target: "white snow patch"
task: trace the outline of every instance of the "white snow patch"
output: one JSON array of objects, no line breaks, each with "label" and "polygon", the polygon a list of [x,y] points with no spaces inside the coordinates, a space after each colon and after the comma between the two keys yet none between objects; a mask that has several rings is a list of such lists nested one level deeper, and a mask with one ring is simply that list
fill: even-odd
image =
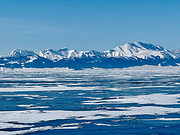
[{"label": "white snow patch", "polygon": [[99,100],[95,100],[83,101],[83,104],[97,105],[98,104],[112,104],[117,103],[115,104],[125,103],[129,103],[146,104],[152,104],[163,105],[167,105],[180,104],[179,102],[180,100],[180,94],[167,94],[160,93],[156,94],[143,95],[133,96],[122,96],[124,97],[119,96],[119,97],[115,99]]},{"label": "white snow patch", "polygon": [[18,92],[22,91],[20,92],[25,91],[56,91],[71,90],[94,90],[99,88],[97,87],[90,87],[92,86],[86,87],[69,87],[64,85],[60,85],[57,87],[47,87],[35,86],[27,88],[22,87],[16,88],[0,88],[0,92]]},{"label": "white snow patch", "polygon": [[173,121],[180,120],[180,118],[158,118],[155,120],[168,121]]},{"label": "white snow patch", "polygon": [[94,123],[94,125],[103,126],[113,126],[110,124],[98,123]]},{"label": "white snow patch", "polygon": [[164,115],[170,113],[178,113],[180,112],[180,108],[170,108],[166,107],[150,106],[144,106],[140,107],[132,107],[126,108],[128,107],[121,108],[124,110],[118,111],[120,110],[114,111],[105,110],[85,111],[71,111],[55,110],[51,110],[40,112],[42,111],[35,110],[15,111],[1,111],[0,114],[1,122],[5,123],[10,122],[29,123],[36,123],[42,121],[47,121],[59,119],[68,119],[73,118],[79,120],[91,120],[107,118],[114,118],[120,116],[142,115]]}]

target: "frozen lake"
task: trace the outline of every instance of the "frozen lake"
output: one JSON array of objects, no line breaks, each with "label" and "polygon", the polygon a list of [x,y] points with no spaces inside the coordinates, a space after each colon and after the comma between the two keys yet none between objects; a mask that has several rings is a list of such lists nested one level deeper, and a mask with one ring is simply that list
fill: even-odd
[{"label": "frozen lake", "polygon": [[123,135],[132,134],[142,135],[146,134],[150,135],[154,134],[158,135],[167,134],[178,135],[180,127],[180,68],[169,67],[157,68],[144,66],[146,67],[123,69],[88,69],[82,70],[58,69],[5,69],[0,72],[0,134],[4,135],[21,134],[32,135],[30,134],[43,135],[47,134],[49,135],[56,134],[71,135],[77,134],[90,135],[97,134],[112,135],[125,134]]}]

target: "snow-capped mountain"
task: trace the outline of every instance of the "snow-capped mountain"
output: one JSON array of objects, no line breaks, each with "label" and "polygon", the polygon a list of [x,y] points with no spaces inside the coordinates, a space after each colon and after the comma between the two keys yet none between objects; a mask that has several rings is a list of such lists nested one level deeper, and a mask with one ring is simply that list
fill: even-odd
[{"label": "snow-capped mountain", "polygon": [[0,67],[9,67],[13,68],[30,67],[40,68],[49,67],[67,67],[77,69],[97,67],[106,68],[120,68],[132,66],[151,65],[157,65],[168,66],[166,65],[177,66],[180,62],[180,50],[176,50],[172,52],[158,45],[154,45],[149,43],[135,42],[133,43],[127,43],[121,46],[116,47],[113,49],[101,52],[102,51],[97,51],[93,50],[89,51],[84,51],[70,50],[66,48],[58,49],[60,50],[47,49],[39,52],[31,51],[16,49],[14,50],[5,57],[0,57]]},{"label": "snow-capped mountain", "polygon": [[87,57],[91,58],[94,57],[106,57],[105,53],[103,52],[92,50],[90,51],[80,51],[78,55],[79,58]]},{"label": "snow-capped mountain", "polygon": [[175,56],[180,57],[180,49],[177,49],[172,51],[174,55],[177,55]]},{"label": "snow-capped mountain", "polygon": [[69,50],[66,48],[61,48],[63,49],[55,50],[51,49],[47,49],[43,51],[38,52],[38,55],[42,57],[46,58],[55,62],[60,60],[62,59],[66,59],[70,58],[79,57],[80,53],[77,51],[73,49],[74,50]]},{"label": "snow-capped mountain", "polygon": [[35,51],[31,51],[18,49],[15,49],[6,56],[8,57],[18,57],[27,56],[36,55],[36,52]]},{"label": "snow-capped mountain", "polygon": [[45,58],[49,59],[53,61],[57,61],[61,59],[66,58],[66,57],[68,54],[68,49],[60,49],[60,51],[57,51],[52,49],[48,49],[43,51],[38,52],[38,55]]},{"label": "snow-capped mountain", "polygon": [[163,59],[164,58],[176,58],[176,56],[168,50],[160,46],[151,44],[147,44],[140,42],[136,42],[132,43],[127,43],[121,46],[117,47],[112,50],[108,50],[104,52],[106,53],[108,57],[136,57],[145,59],[148,58],[153,58],[158,56]]}]

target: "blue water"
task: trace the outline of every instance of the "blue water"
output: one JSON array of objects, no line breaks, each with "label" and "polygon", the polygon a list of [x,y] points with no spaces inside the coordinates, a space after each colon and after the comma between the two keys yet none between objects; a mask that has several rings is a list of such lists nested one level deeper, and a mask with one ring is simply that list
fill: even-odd
[{"label": "blue water", "polygon": [[[102,134],[107,135],[125,134],[150,135],[178,135],[180,127],[180,71],[176,70],[176,71],[171,70],[165,71],[159,70],[153,71],[149,70],[143,71],[137,71],[114,69],[91,69],[79,71],[74,71],[66,69],[32,70],[15,70],[1,71],[0,90],[0,123],[1,125],[9,123],[16,125],[34,125],[24,127],[0,126],[0,134],[12,134],[43,135],[61,134],[66,135],[77,135],[81,134],[86,135]],[[32,117],[30,117],[28,110],[38,110],[43,115],[49,111],[53,112],[57,110],[70,111],[71,113],[70,117],[59,118],[55,116],[47,120],[43,118],[39,121],[31,121]],[[16,113],[15,119],[8,118],[10,113],[24,111],[26,121],[21,121],[21,113]],[[75,114],[78,112],[92,112],[90,111],[105,112],[105,113],[94,114],[89,118],[89,114],[81,116]],[[128,109],[134,107],[140,109],[142,113],[135,113],[135,109]],[[171,108],[171,111],[163,111],[164,107],[166,109]],[[110,114],[111,112],[118,112],[119,115]],[[142,109],[149,106],[150,110]],[[36,119],[35,114],[32,119]],[[50,128],[44,128],[48,126]]]}]

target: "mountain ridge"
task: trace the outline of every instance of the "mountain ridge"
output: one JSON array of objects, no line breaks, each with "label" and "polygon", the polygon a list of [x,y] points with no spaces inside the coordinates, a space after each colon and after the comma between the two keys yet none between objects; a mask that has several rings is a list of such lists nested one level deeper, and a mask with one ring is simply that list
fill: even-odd
[{"label": "mountain ridge", "polygon": [[6,56],[0,58],[0,67],[19,68],[25,67],[30,68],[30,67],[34,68],[59,67],[66,67],[75,69],[90,68],[94,67],[109,68],[120,68],[133,66],[150,65],[158,65],[167,66],[169,65],[174,66],[178,66],[180,62],[180,50],[169,51],[169,50],[158,45],[154,45],[149,43],[137,42],[132,43],[127,43],[123,45],[115,47],[114,49],[110,49],[105,51],[94,51],[96,50],[84,51],[70,50],[67,48],[62,48],[57,50],[49,49],[44,50],[39,52],[17,49],[15,49]]}]

